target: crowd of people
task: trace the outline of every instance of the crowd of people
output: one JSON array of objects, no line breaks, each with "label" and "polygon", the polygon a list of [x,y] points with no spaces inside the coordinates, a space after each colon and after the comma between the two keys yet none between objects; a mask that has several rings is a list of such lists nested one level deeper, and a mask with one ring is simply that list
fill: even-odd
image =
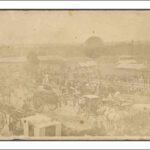
[{"label": "crowd of people", "polygon": [[[136,78],[134,77],[126,79],[115,75],[110,75],[104,76],[102,75],[98,66],[90,67],[83,67],[78,64],[73,65],[68,62],[65,66],[61,66],[57,64],[53,64],[47,63],[47,67],[41,65],[36,73],[30,74],[20,65],[12,64],[7,66],[8,70],[5,68],[6,66],[0,66],[1,71],[0,76],[0,99],[5,103],[13,103],[16,107],[18,102],[18,107],[22,107],[25,102],[26,104],[29,99],[33,98],[34,94],[38,89],[42,89],[48,92],[54,93],[59,98],[61,102],[66,103],[70,100],[75,105],[78,103],[79,99],[85,95],[96,95],[100,97],[100,98],[105,97],[105,98],[111,94],[115,94],[117,92],[131,94],[139,92],[143,95],[149,95],[148,85],[146,80],[141,76]],[[17,102],[14,101],[18,98]]]},{"label": "crowd of people", "polygon": [[[68,62],[64,65],[63,65],[47,62],[48,63],[41,64],[33,71],[27,70],[24,64],[5,64],[1,64],[0,67],[1,72],[0,73],[0,103],[6,104],[19,109],[32,109],[35,111],[40,110],[37,108],[46,105],[56,105],[53,110],[59,107],[63,107],[65,105],[70,105],[73,107],[83,105],[82,101],[85,101],[85,95],[94,95],[98,97],[99,104],[98,102],[97,109],[102,103],[105,104],[108,100],[114,102],[114,100],[119,102],[118,105],[120,104],[120,100],[126,100],[122,95],[129,94],[127,95],[139,94],[149,96],[149,90],[145,91],[145,85],[148,81],[141,76],[136,78],[134,77],[126,79],[115,75],[109,75],[105,76],[101,74],[100,68],[97,66],[89,66],[84,67],[79,65],[78,63],[74,64]],[[141,85],[140,87],[135,85],[134,83],[137,83]],[[35,104],[40,103],[37,105]]]}]

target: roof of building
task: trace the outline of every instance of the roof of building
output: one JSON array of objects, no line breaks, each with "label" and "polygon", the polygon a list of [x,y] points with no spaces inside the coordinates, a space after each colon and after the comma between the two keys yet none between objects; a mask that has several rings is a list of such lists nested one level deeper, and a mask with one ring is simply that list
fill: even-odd
[{"label": "roof of building", "polygon": [[130,63],[122,63],[118,65],[117,66],[116,68],[120,69],[124,69],[137,70],[142,70],[147,68],[144,64]]},{"label": "roof of building", "polygon": [[130,63],[131,64],[132,63],[133,64],[137,63],[136,60],[132,59],[128,59],[126,60],[120,60],[119,59],[118,64]]},{"label": "roof of building", "polygon": [[58,56],[54,56],[48,55],[46,56],[39,56],[38,58],[42,61],[52,60],[57,61],[66,61],[66,59],[62,57]]},{"label": "roof of building", "polygon": [[[0,59],[0,63],[22,63],[27,61],[27,59],[24,55],[24,57],[1,57]],[[38,56],[38,59],[41,61],[49,61],[47,60],[56,61],[65,61],[65,58],[56,56],[51,56],[47,55],[49,56]]]},{"label": "roof of building", "polygon": [[120,69],[124,69],[137,70],[142,70],[147,68],[144,64],[136,63],[138,62],[134,59],[133,58],[132,56],[128,55],[122,55],[124,56],[120,56],[120,58],[117,64],[116,68]]},{"label": "roof of building", "polygon": [[84,95],[85,98],[94,99],[98,98],[98,96],[96,95]]},{"label": "roof of building", "polygon": [[27,61],[27,58],[25,57],[1,57],[0,59],[0,63],[9,63],[13,62],[14,63],[18,63]]},{"label": "roof of building", "polygon": [[92,61],[88,61],[86,62],[81,62],[78,64],[82,67],[90,67],[98,65],[95,63],[97,62]]},{"label": "roof of building", "polygon": [[46,116],[42,114],[38,114],[30,116],[29,116],[21,119],[24,121],[26,121],[33,125],[37,127],[44,127],[56,124],[60,124],[60,122],[52,120],[51,118]]}]

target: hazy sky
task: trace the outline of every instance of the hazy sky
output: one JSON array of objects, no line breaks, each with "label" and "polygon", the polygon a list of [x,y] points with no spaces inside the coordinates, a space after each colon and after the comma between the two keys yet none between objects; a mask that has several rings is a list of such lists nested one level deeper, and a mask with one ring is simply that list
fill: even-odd
[{"label": "hazy sky", "polygon": [[113,41],[136,40],[143,40],[150,41],[150,11],[64,11],[59,11],[0,11],[0,44],[14,44],[18,43],[22,44],[22,43],[26,44],[35,43],[62,43],[83,42],[92,35],[100,36],[104,41]]}]

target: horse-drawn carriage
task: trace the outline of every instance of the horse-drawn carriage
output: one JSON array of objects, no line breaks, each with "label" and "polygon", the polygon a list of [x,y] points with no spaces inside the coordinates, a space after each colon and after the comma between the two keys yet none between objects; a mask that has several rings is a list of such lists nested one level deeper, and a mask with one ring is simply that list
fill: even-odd
[{"label": "horse-drawn carriage", "polygon": [[45,88],[41,87],[37,90],[36,90],[33,96],[33,102],[35,109],[39,111],[43,111],[45,106],[47,107],[47,109],[51,111],[56,109],[59,105],[60,104],[58,95],[57,94],[57,93],[51,90],[43,89]]}]

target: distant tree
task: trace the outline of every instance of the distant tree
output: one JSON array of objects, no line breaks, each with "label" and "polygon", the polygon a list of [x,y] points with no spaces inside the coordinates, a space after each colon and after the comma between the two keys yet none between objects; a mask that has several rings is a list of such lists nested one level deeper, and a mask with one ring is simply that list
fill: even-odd
[{"label": "distant tree", "polygon": [[85,47],[84,52],[87,57],[96,58],[100,56],[103,52],[104,48],[104,44],[101,38],[100,38],[96,36],[92,36],[86,40],[85,43]]},{"label": "distant tree", "polygon": [[86,48],[84,51],[85,55],[88,57],[92,58],[96,58],[100,56],[101,56],[102,49],[100,48]]}]

